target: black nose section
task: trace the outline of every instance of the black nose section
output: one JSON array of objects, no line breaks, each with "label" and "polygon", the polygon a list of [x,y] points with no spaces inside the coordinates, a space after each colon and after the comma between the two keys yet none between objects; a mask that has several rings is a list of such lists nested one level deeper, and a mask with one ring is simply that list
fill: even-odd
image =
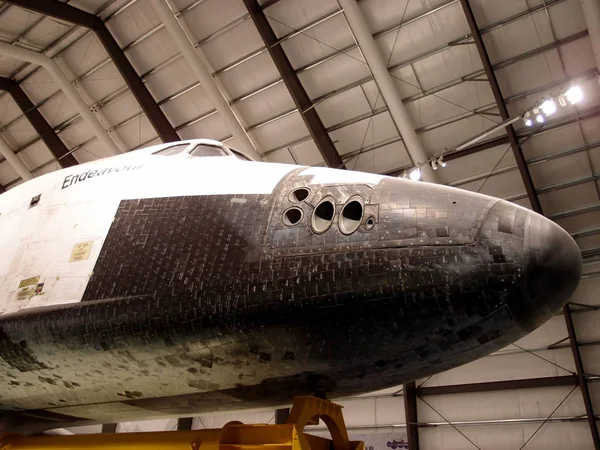
[{"label": "black nose section", "polygon": [[569,234],[559,226],[550,220],[536,213],[530,212],[526,216],[524,250],[528,253],[526,260],[523,300],[526,304],[527,314],[522,319],[523,326],[527,329],[535,329],[563,307],[572,295],[580,280],[582,268],[581,252],[578,246]]}]

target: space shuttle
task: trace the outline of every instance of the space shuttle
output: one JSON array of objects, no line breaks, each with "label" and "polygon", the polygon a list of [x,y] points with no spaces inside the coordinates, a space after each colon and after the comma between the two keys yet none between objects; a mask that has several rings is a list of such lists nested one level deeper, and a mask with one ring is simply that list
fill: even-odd
[{"label": "space shuttle", "polygon": [[483,357],[515,341],[543,324],[567,302],[581,276],[581,254],[571,235],[543,216],[507,201],[446,186],[359,172],[253,161],[219,142],[200,139],[160,145],[42,175],[1,195],[0,200],[0,431],[32,433],[51,428],[287,405],[295,395],[318,395],[333,399],[382,389],[444,371]]}]

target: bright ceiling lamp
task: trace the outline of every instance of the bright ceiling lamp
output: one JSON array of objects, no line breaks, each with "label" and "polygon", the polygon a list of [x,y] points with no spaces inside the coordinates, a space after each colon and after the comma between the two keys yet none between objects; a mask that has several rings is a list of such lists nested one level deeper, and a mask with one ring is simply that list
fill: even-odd
[{"label": "bright ceiling lamp", "polygon": [[540,123],[544,123],[545,121],[545,119],[543,115],[541,114],[537,114],[536,119],[537,122]]},{"label": "bright ceiling lamp", "polygon": [[411,171],[409,175],[410,179],[414,181],[418,181],[421,180],[421,172],[420,168],[417,168],[412,171]]},{"label": "bright ceiling lamp", "polygon": [[533,125],[533,121],[531,118],[531,114],[528,110],[524,115],[524,122],[527,127],[531,127]]},{"label": "bright ceiling lamp", "polygon": [[544,114],[547,116],[551,115],[555,113],[557,109],[556,103],[551,99],[544,101],[540,107]]},{"label": "bright ceiling lamp", "polygon": [[572,105],[580,102],[583,98],[583,93],[580,87],[578,86],[572,86],[565,94],[565,95],[568,100]]}]

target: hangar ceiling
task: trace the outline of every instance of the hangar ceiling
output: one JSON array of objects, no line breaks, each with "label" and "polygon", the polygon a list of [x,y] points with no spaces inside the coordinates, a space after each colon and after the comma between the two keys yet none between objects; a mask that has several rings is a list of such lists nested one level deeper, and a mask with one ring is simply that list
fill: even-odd
[{"label": "hangar ceiling", "polygon": [[[599,18],[584,12],[581,0],[359,0],[359,11],[397,95],[391,99],[368,55],[367,44],[352,23],[349,0],[169,0],[99,0],[55,1],[17,0],[0,3],[0,150],[0,190],[10,190],[30,177],[162,142],[203,137],[218,139],[270,162],[327,166],[394,175],[406,174],[423,162],[423,173],[441,183],[503,198],[544,213],[571,233],[583,251],[586,276],[573,302],[593,305],[600,246],[600,89],[594,47]],[[574,385],[577,391],[558,413],[569,418],[569,442],[558,448],[585,448],[593,443],[585,420],[588,413],[580,392],[596,375],[585,376],[575,364],[568,340],[556,342],[572,335],[561,316],[515,346],[454,371],[417,382],[412,396],[431,395],[430,403],[450,421],[491,420],[494,411],[465,409],[459,393],[422,393],[425,387],[515,380],[509,389],[517,389],[522,379],[558,378],[550,387],[490,394],[495,385],[481,387],[485,392],[467,394],[478,404],[510,398],[519,408],[496,416],[500,419],[546,417]],[[507,128],[500,125],[573,86],[580,86],[584,96],[579,104],[562,106],[544,121],[529,127],[520,119]],[[212,74],[200,82],[194,67],[181,53],[181,45],[160,15],[160,5],[169,6],[200,56],[200,64]],[[571,306],[586,313],[573,314],[586,365],[592,365],[600,336],[594,324],[596,309]],[[418,433],[428,442],[445,442],[444,448],[465,448],[456,429],[442,426]],[[357,412],[357,423],[387,426],[380,404],[398,399],[391,392],[370,396],[381,400],[360,399],[352,402],[368,402],[379,422]],[[443,421],[421,403],[414,423]],[[543,388],[551,398],[534,412],[526,409]],[[447,166],[432,172],[425,160],[444,153]],[[559,422],[543,422],[551,437],[564,431]],[[503,426],[519,427],[525,443],[529,422]],[[490,130],[483,138],[455,152],[457,147]],[[596,386],[590,383],[591,398],[600,407]],[[390,420],[408,422],[403,414]],[[397,119],[404,110],[407,122]],[[447,412],[456,406],[457,416]]]}]

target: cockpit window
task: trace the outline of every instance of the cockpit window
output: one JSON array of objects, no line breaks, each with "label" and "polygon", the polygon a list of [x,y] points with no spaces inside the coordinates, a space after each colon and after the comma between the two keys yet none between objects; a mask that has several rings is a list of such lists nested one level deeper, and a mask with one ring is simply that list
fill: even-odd
[{"label": "cockpit window", "polygon": [[189,145],[189,143],[187,144],[180,144],[174,145],[158,151],[154,153],[156,155],[169,156],[178,154],[183,152]]},{"label": "cockpit window", "polygon": [[212,146],[204,145],[197,145],[190,153],[190,155],[200,157],[226,156],[226,155],[220,148]]}]

